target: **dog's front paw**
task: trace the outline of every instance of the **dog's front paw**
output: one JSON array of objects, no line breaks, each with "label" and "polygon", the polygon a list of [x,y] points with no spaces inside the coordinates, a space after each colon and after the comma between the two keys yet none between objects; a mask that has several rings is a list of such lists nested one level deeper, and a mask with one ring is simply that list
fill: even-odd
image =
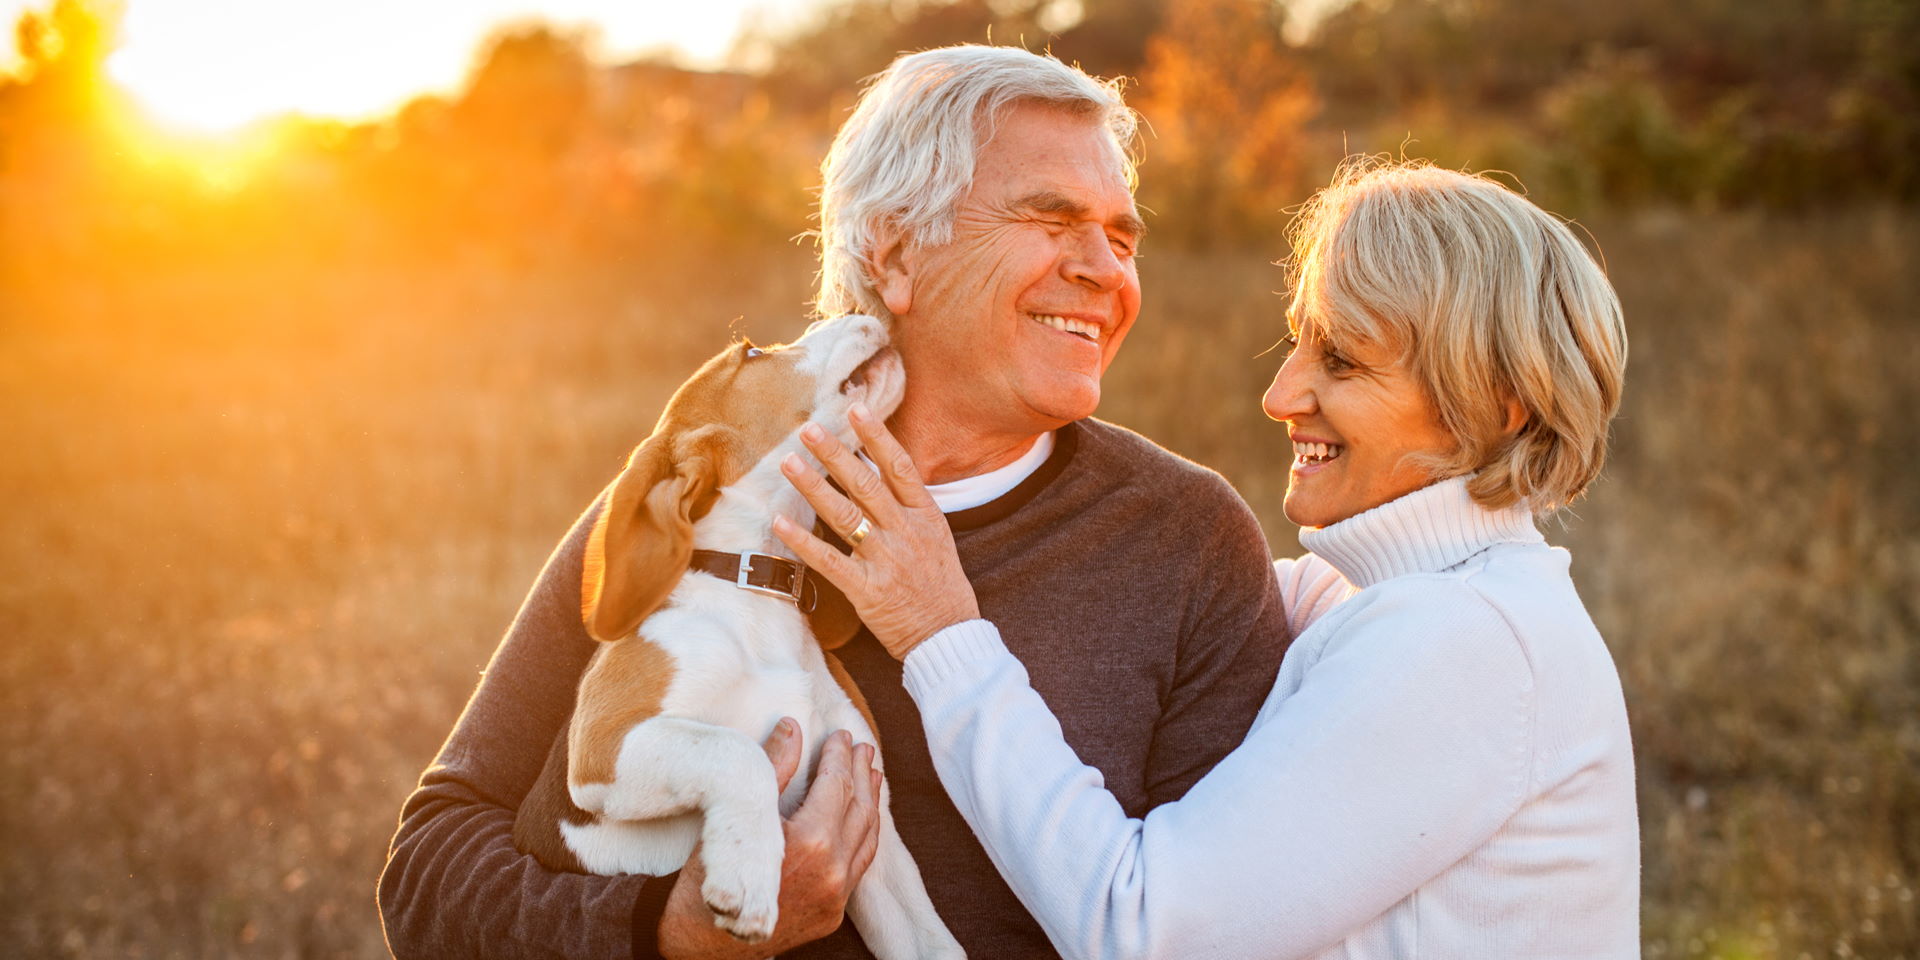
[{"label": "dog's front paw", "polygon": [[773,934],[778,918],[778,898],[779,878],[777,864],[768,883],[764,878],[746,879],[747,870],[716,870],[714,864],[708,864],[708,872],[702,885],[703,900],[714,915],[716,925],[741,941],[751,944],[763,943]]},{"label": "dog's front paw", "polygon": [[760,943],[771,937],[776,924],[784,849],[783,824],[770,801],[773,791],[763,794],[756,793],[752,803],[733,805],[717,804],[707,809],[700,854],[706,872],[701,888],[704,901],[713,914],[717,925],[745,943]]}]

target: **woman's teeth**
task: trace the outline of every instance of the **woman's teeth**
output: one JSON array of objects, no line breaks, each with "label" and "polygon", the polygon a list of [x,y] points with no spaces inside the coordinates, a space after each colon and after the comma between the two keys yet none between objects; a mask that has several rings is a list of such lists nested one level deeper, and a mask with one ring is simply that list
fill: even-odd
[{"label": "woman's teeth", "polygon": [[1296,442],[1294,446],[1295,454],[1295,463],[1302,465],[1329,461],[1340,456],[1344,449],[1341,445],[1313,442],[1304,443]]},{"label": "woman's teeth", "polygon": [[1036,315],[1032,318],[1043,324],[1061,331],[1078,335],[1097,343],[1100,337],[1100,327],[1095,324],[1052,315]]}]

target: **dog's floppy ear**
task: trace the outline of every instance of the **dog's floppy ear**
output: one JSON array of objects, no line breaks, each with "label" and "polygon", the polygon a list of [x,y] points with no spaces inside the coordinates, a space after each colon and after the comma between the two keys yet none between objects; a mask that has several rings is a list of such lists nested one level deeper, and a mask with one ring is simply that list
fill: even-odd
[{"label": "dog's floppy ear", "polygon": [[640,623],[660,605],[685,572],[692,548],[692,524],[710,508],[721,482],[722,463],[730,446],[730,433],[722,426],[710,425],[676,437],[661,430],[637,448],[614,485],[590,535],[583,560],[582,611],[585,627],[593,639],[610,642],[630,636]]}]

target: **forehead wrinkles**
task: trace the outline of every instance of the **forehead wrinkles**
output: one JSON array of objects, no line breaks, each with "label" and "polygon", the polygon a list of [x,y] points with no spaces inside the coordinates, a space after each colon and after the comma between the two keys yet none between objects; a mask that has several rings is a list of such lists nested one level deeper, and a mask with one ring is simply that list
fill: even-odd
[{"label": "forehead wrinkles", "polygon": [[[960,202],[980,193],[986,181],[1030,181],[1025,189],[1015,188],[1022,195],[1045,187],[1042,177],[1011,175],[1040,161],[1047,172],[1071,169],[1082,172],[1087,186],[1124,195],[1131,205],[1133,184],[1126,154],[1096,117],[1042,101],[1012,101],[994,112],[991,122],[976,138],[973,177]],[[1051,134],[1044,149],[1000,138],[1015,114],[1022,114],[1022,126],[1032,126],[1038,117]],[[1078,152],[1084,138],[1098,144],[1097,163],[1082,162],[1086,155]]]}]

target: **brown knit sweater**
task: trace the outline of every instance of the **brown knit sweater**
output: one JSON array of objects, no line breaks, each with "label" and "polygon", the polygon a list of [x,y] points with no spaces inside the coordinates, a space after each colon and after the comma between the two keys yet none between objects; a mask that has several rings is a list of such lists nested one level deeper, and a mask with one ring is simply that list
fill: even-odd
[{"label": "brown knit sweater", "polygon": [[[995,621],[1084,762],[1096,766],[1130,816],[1177,798],[1241,740],[1274,678],[1288,637],[1264,539],[1252,514],[1221,477],[1114,425],[1087,419],[1061,429],[1053,456],[1035,474],[998,500],[948,517],[984,617]],[[405,804],[378,892],[389,946],[401,958],[624,958],[634,955],[634,912],[647,878],[552,874],[512,845],[513,820],[570,711],[578,678],[595,646],[581,627],[577,604],[581,552],[597,503],[553,553],[446,743]],[[838,652],[872,707],[885,751],[894,817],[942,917],[971,956],[985,960],[1056,956],[1042,932],[1000,878],[936,779],[916,709],[900,683],[901,666],[865,633]],[[850,923],[833,935],[788,955],[805,959],[869,957]]]}]

